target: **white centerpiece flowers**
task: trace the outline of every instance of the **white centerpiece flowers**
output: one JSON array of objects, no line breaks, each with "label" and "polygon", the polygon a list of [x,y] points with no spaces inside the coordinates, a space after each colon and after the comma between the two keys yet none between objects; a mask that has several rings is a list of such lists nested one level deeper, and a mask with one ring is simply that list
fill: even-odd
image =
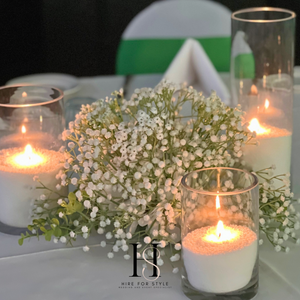
[{"label": "white centerpiece flowers", "polygon": [[[55,176],[62,181],[48,197],[43,196],[35,201],[33,210],[34,220],[28,227],[29,231],[19,239],[21,245],[24,239],[43,234],[46,240],[71,244],[79,235],[86,239],[94,232],[100,234],[101,246],[108,248],[108,257],[113,258],[115,252],[123,252],[125,260],[130,258],[129,244],[134,241],[139,243],[140,254],[149,243],[156,241],[160,248],[171,247],[171,263],[180,260],[180,232],[181,198],[180,183],[183,175],[196,169],[211,167],[224,167],[243,166],[242,147],[255,136],[242,123],[243,113],[239,107],[233,108],[227,107],[214,92],[207,98],[191,87],[180,87],[168,81],[162,81],[157,87],[136,89],[130,100],[124,100],[122,91],[113,93],[113,97],[97,101],[90,105],[83,105],[74,122],[70,122],[69,127],[63,134],[63,140],[67,141],[68,148],[62,150],[65,156],[64,170]],[[261,224],[263,231],[278,250],[276,241],[292,238],[297,241],[294,231],[299,225],[296,214],[289,210],[293,202],[286,183],[283,189],[271,190],[274,178],[268,177],[270,170],[261,170],[259,174],[266,177],[261,198]],[[59,196],[59,190],[66,185],[73,189],[67,198]],[[179,114],[184,106],[191,112],[187,118]],[[273,230],[271,224],[274,220],[282,225]],[[89,247],[85,245],[82,250],[88,251]],[[158,263],[162,264],[164,260],[160,259]],[[41,181],[41,188],[46,188]]]}]

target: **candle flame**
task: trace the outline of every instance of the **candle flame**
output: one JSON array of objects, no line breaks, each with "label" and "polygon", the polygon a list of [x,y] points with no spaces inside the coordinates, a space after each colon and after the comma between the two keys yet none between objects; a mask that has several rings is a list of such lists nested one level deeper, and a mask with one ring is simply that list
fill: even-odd
[{"label": "candle flame", "polygon": [[22,93],[22,97],[27,97],[27,93],[25,91]]},{"label": "candle flame", "polygon": [[261,126],[257,118],[253,118],[250,122],[250,126],[249,124],[248,128],[251,132],[255,132],[254,131],[258,134],[263,134],[269,132],[270,130],[265,128]]},{"label": "candle flame", "polygon": [[218,238],[221,238],[222,233],[224,232],[224,228],[223,223],[220,219],[217,225],[216,234]]},{"label": "candle flame", "polygon": [[253,84],[250,89],[250,94],[253,95],[257,95],[258,93],[258,91],[256,85]]},{"label": "candle flame", "polygon": [[23,153],[16,154],[13,158],[14,163],[19,166],[24,167],[32,167],[36,166],[40,164],[44,161],[44,158],[38,154],[34,152],[30,144],[27,144]]},{"label": "candle flame", "polygon": [[264,106],[266,110],[267,109],[268,109],[270,105],[270,103],[268,99],[266,99],[265,102]]},{"label": "candle flame", "polygon": [[29,143],[27,146],[26,144],[25,150],[24,154],[25,153],[30,160],[32,157],[33,151],[31,146],[30,145]]},{"label": "candle flame", "polygon": [[206,235],[202,238],[205,240],[212,243],[222,243],[228,241],[230,241],[238,238],[240,234],[239,235],[239,231],[229,226],[224,225],[222,221],[220,220],[219,219],[217,226],[213,226],[208,230]]},{"label": "candle flame", "polygon": [[23,125],[21,129],[21,131],[23,134],[26,133],[26,127]]}]

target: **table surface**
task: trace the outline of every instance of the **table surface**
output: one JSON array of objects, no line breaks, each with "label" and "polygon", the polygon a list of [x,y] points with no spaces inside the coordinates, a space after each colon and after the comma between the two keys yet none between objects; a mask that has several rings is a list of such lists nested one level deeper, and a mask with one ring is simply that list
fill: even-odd
[{"label": "table surface", "polygon": [[[0,300],[28,299],[33,300],[39,299],[48,300],[56,299],[61,300],[98,299],[123,300],[136,298],[151,299],[170,299],[174,300],[187,299],[181,290],[180,274],[173,274],[171,266],[167,261],[161,269],[161,276],[158,280],[158,286],[153,286],[149,282],[147,287],[141,285],[147,281],[140,278],[131,278],[132,266],[132,260],[125,261],[121,253],[117,253],[113,260],[109,260],[105,254],[109,251],[100,247],[101,236],[95,235],[89,238],[88,243],[91,247],[89,252],[84,253],[81,247],[87,243],[81,238],[75,243],[75,247],[70,248],[60,243],[46,242],[42,237],[39,242],[37,239],[26,240],[21,248],[18,244],[19,236],[9,235],[0,233],[0,294]],[[300,299],[300,246],[290,245],[291,253],[276,253],[269,243],[265,243],[260,249],[260,288],[256,300],[293,300]],[[80,90],[76,96],[81,97],[103,98],[123,86],[126,78],[118,76],[106,76],[102,77],[82,78]],[[160,81],[162,75],[145,75],[132,78],[127,90],[129,95],[138,87],[148,86],[152,87]],[[227,86],[229,82],[229,74],[220,74]],[[125,287],[121,285],[125,282],[133,282],[134,287]]]}]

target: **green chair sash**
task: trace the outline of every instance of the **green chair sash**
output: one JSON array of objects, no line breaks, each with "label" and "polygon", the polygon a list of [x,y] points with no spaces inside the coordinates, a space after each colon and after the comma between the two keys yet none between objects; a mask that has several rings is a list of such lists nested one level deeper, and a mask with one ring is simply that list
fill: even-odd
[{"label": "green chair sash", "polygon": [[[120,75],[139,74],[164,73],[181,47],[184,43],[186,39],[182,38],[177,39],[154,39],[122,40],[119,46],[117,57],[116,73]],[[230,37],[215,37],[213,38],[195,38],[202,46],[218,72],[229,72],[230,68],[230,45],[231,41]]]},{"label": "green chair sash", "polygon": [[240,79],[238,78],[243,79],[247,78],[250,79],[254,79],[255,77],[255,62],[254,58],[253,53],[243,53],[245,54],[240,54],[235,57],[234,60],[234,74],[235,78]]}]

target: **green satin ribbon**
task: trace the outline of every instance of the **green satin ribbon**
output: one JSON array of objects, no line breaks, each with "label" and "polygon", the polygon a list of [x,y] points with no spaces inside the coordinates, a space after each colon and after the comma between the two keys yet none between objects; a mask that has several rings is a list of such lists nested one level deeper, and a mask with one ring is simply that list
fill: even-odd
[{"label": "green satin ribbon", "polygon": [[245,54],[241,54],[237,55],[234,59],[234,70],[235,78],[239,79],[246,79],[244,78],[254,79],[255,77],[255,62],[254,57],[252,53],[249,53]]},{"label": "green satin ribbon", "polygon": [[[120,75],[139,74],[164,73],[179,50],[184,43],[186,39],[182,38],[177,39],[150,39],[128,40],[122,40],[119,46],[117,57],[116,73]],[[231,41],[230,37],[216,37],[212,38],[195,38],[202,46],[205,51],[218,72],[229,72],[230,68],[230,45]]]}]

